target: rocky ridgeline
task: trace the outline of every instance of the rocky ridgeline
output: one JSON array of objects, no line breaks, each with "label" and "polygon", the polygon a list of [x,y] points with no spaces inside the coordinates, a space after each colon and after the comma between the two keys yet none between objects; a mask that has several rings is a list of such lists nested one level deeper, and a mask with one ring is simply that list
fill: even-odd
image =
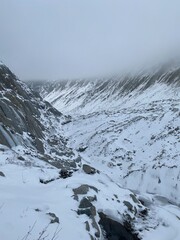
[{"label": "rocky ridgeline", "polygon": [[[161,230],[166,234],[172,236],[172,229],[179,237],[179,210],[178,206],[179,192],[179,179],[178,164],[180,143],[178,137],[180,133],[179,126],[179,97],[178,93],[179,81],[179,71],[177,67],[171,71],[159,70],[152,74],[133,77],[125,77],[117,82],[118,78],[107,79],[100,81],[67,81],[56,83],[32,83],[35,88],[47,95],[46,99],[65,112],[71,112],[72,116],[63,115],[17,79],[6,66],[0,64],[0,186],[2,190],[0,209],[0,238],[10,240],[15,236],[16,239],[24,235],[26,239],[44,239],[51,235],[53,240],[58,237],[64,239],[84,239],[97,240],[104,239],[113,240],[122,239],[126,240],[159,239]],[[8,222],[12,227],[12,233],[6,230]]]},{"label": "rocky ridgeline", "polygon": [[156,194],[160,194],[179,204],[180,182],[179,168],[180,142],[180,65],[173,63],[159,67],[159,66],[149,71],[142,71],[136,74],[131,74],[124,76],[115,76],[111,78],[78,80],[57,81],[52,83],[48,82],[44,84],[39,82],[30,83],[36,89],[38,89],[45,99],[52,103],[55,108],[72,115],[72,121],[63,126],[67,136],[71,141],[71,146],[79,151],[80,155],[84,156],[90,160],[91,164],[100,169],[103,167],[105,172],[110,175],[116,181],[120,183],[125,187],[135,190],[148,191]]},{"label": "rocky ridgeline", "polygon": [[[47,102],[43,101],[40,96],[29,89],[24,83],[20,82],[17,78],[5,65],[1,64],[0,67],[0,144],[4,145],[11,148],[20,145],[32,150],[39,154],[42,159],[60,168],[64,167],[66,165],[67,168],[76,168],[76,164],[74,161],[75,155],[71,149],[67,147],[67,140],[62,135],[61,124],[67,121],[68,117],[64,116]],[[70,162],[72,158],[74,162]]]},{"label": "rocky ridgeline", "polygon": [[[64,113],[73,114],[84,114],[103,111],[104,110],[110,110],[120,108],[124,106],[134,105],[141,100],[148,102],[150,97],[151,99],[155,94],[158,100],[168,98],[168,94],[177,94],[179,90],[180,84],[179,78],[180,70],[179,64],[167,64],[160,67],[160,66],[147,71],[143,70],[133,74],[116,75],[111,77],[92,79],[59,80],[53,82],[43,81],[33,81],[28,84],[35,90],[40,93],[42,97],[52,104],[56,108]],[[145,100],[140,97],[142,93],[145,93]],[[160,91],[158,94],[157,90]]]}]

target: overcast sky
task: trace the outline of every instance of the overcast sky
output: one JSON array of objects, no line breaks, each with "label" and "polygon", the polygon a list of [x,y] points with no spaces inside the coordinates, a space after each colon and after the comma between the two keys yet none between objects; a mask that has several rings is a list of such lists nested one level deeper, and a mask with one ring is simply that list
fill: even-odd
[{"label": "overcast sky", "polygon": [[117,72],[125,68],[130,68],[136,64],[147,63],[153,59],[155,61],[165,59],[170,55],[177,54],[180,49],[180,0],[0,0],[0,59],[6,64],[22,79],[50,79],[69,78],[89,76],[94,76],[98,74],[105,74],[109,72]]}]

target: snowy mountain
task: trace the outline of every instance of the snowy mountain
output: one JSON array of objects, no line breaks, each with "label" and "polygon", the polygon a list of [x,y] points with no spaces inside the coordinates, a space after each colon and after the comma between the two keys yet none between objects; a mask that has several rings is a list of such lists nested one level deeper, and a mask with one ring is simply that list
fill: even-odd
[{"label": "snowy mountain", "polygon": [[[43,83],[37,82],[31,83],[32,87],[40,92],[44,99],[48,101],[56,108],[64,113],[72,115],[72,120],[63,126],[65,134],[70,140],[70,146],[80,152],[82,159],[95,168],[99,170],[126,189],[130,189],[137,194],[150,194],[154,201],[159,200],[161,204],[170,206],[170,204],[180,206],[180,169],[179,164],[180,152],[180,65],[165,65],[162,67],[157,67],[150,71],[140,71],[139,73],[100,79],[67,80]],[[165,238],[165,235],[155,237],[155,239],[180,239],[178,235],[173,236],[171,234]]]},{"label": "snowy mountain", "polygon": [[105,167],[105,173],[112,176],[112,178],[123,186],[131,189],[160,194],[179,204],[180,194],[180,174],[179,170],[180,144],[180,66],[164,66],[148,73],[140,72],[135,77],[124,76],[110,79],[78,81],[66,81],[61,82],[47,83],[39,89],[43,94],[46,100],[53,104],[58,109],[73,116],[72,121],[64,126],[64,130],[68,138],[71,139],[71,147],[76,149],[85,148],[85,151],[81,155],[95,167],[99,169]]},{"label": "snowy mountain", "polygon": [[153,101],[164,99],[168,99],[170,93],[173,97],[179,94],[180,80],[179,82],[180,70],[180,64],[167,64],[165,65],[155,67],[149,70],[144,70],[134,73],[114,76],[106,78],[94,79],[87,79],[65,80],[51,82],[31,81],[30,86],[40,93],[43,98],[52,104],[56,108],[64,113],[76,113],[77,110],[80,115],[98,111],[114,109],[125,107],[136,105],[142,101],[146,103]]},{"label": "snowy mountain", "polygon": [[57,110],[23,83],[5,66],[1,63],[0,68],[0,213],[0,239],[14,240],[56,240],[87,239],[96,240],[100,239],[149,240],[155,239],[162,240],[180,240],[180,216],[179,151],[180,143],[179,139],[180,131],[179,68],[167,69],[161,69],[152,73],[141,73],[135,77],[128,76],[99,80],[71,81],[39,83],[30,84],[41,93],[44,99],[49,101]]},{"label": "snowy mountain", "polygon": [[22,146],[29,151],[55,166],[56,165],[60,164],[68,158],[69,160],[72,158],[74,166],[74,157],[75,155],[71,149],[67,147],[66,139],[61,136],[62,131],[60,127],[56,128],[64,121],[67,121],[68,117],[64,116],[54,108],[47,102],[43,102],[41,97],[30,90],[24,83],[20,82],[12,72],[5,66],[1,64],[0,67],[0,143],[10,148],[18,146]]}]

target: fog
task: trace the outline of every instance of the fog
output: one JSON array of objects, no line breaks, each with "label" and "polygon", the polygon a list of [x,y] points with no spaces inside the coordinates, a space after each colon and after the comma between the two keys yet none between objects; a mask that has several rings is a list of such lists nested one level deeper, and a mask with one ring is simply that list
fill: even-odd
[{"label": "fog", "polygon": [[66,78],[89,77],[111,73],[119,72],[125,69],[129,71],[135,67],[143,65],[149,65],[156,62],[165,61],[172,57],[179,55],[180,45],[180,0],[69,0],[0,0],[0,59],[14,71],[20,78],[25,80],[32,79],[55,79]]}]

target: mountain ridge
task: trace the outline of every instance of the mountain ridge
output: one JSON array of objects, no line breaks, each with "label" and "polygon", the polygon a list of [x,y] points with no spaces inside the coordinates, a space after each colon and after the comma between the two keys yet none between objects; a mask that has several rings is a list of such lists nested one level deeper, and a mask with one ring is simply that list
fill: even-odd
[{"label": "mountain ridge", "polygon": [[92,79],[87,79],[67,80],[48,82],[30,82],[31,87],[38,91],[42,96],[46,100],[50,102],[55,107],[59,110],[68,113],[68,111],[74,114],[76,110],[83,113],[84,105],[85,107],[85,114],[87,111],[92,112],[96,109],[99,111],[104,109],[107,110],[114,106],[115,107],[121,107],[121,105],[131,102],[136,104],[136,100],[138,100],[138,96],[141,96],[141,93],[146,92],[147,97],[150,97],[148,91],[150,88],[150,92],[154,91],[153,94],[158,96],[156,92],[155,93],[155,88],[161,88],[162,93],[159,93],[159,99],[162,98],[167,99],[167,93],[169,92],[171,95],[179,93],[180,81],[179,82],[180,69],[179,65],[171,66],[166,66],[166,65],[151,71],[153,72],[142,70],[134,75],[132,74],[121,76],[115,76],[110,78]]},{"label": "mountain ridge", "polygon": [[[165,65],[150,72],[142,71],[137,75],[129,77],[127,76],[108,79],[85,80],[67,80],[43,84],[39,85],[39,90],[42,95],[48,101],[57,109],[72,116],[72,121],[64,126],[67,137],[71,140],[71,147],[77,149],[85,148],[81,155],[86,159],[96,168],[101,169],[101,165],[106,165],[106,175],[111,170],[115,181],[120,182],[124,187],[129,188],[135,191],[139,189],[156,194],[160,194],[179,205],[178,199],[180,198],[178,194],[180,188],[178,164],[180,143],[179,139],[180,133],[180,116],[180,65]],[[135,177],[137,180],[136,184],[132,183]],[[169,186],[169,192],[168,192],[164,186]],[[168,178],[169,175],[173,175],[173,178]],[[151,184],[147,184],[147,180],[151,182]],[[143,182],[143,178],[148,179]],[[36,89],[36,82],[34,86]]]},{"label": "mountain ridge", "polygon": [[[84,239],[98,240],[102,239],[149,240],[155,239],[162,240],[179,240],[180,233],[179,226],[180,212],[179,208],[180,178],[179,168],[180,130],[179,125],[180,107],[179,88],[168,84],[169,80],[165,83],[154,83],[140,91],[138,86],[129,85],[124,91],[115,81],[95,82],[67,83],[57,89],[56,93],[60,94],[60,98],[52,92],[51,98],[58,97],[53,105],[62,107],[62,114],[54,108],[37,93],[36,94],[16,78],[7,67],[0,66],[0,123],[6,134],[0,128],[0,187],[1,191],[0,206],[0,238],[8,240],[17,239],[40,239],[47,236],[51,239]],[[41,84],[39,87],[45,95],[50,88]],[[7,142],[9,138],[14,139],[14,143]],[[6,230],[11,225],[11,231]],[[36,142],[40,140],[40,147]],[[51,90],[56,86],[52,85]]]}]

